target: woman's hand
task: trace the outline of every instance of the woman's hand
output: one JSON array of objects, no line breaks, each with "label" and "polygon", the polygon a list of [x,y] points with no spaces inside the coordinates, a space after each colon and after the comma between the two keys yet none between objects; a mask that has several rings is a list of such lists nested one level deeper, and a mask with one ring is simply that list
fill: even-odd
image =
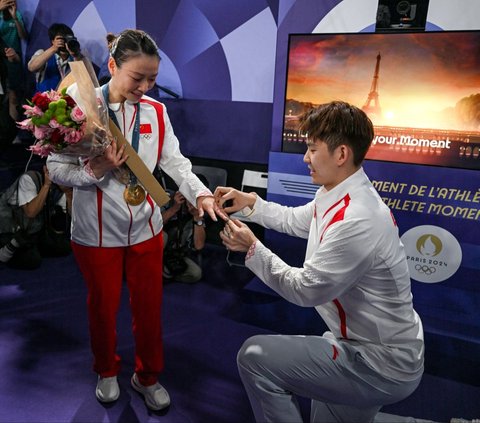
[{"label": "woman's hand", "polygon": [[253,233],[247,225],[240,221],[236,219],[230,219],[226,221],[224,229],[220,233],[220,238],[222,239],[222,243],[225,245],[228,250],[240,252],[247,252],[251,246],[253,244],[258,240]]},{"label": "woman's hand", "polygon": [[108,172],[115,168],[117,168],[124,164],[128,158],[128,156],[125,152],[125,145],[124,145],[118,149],[116,140],[112,140],[111,144],[106,148],[104,154],[90,159],[89,163],[90,167],[94,174],[97,179],[101,178]]},{"label": "woman's hand", "polygon": [[[255,193],[248,193],[229,187],[217,187],[214,194],[215,200],[218,207],[223,209],[224,212],[230,214],[241,210],[248,206],[248,207],[253,208],[257,198]],[[225,203],[230,200],[232,201],[232,205],[224,207]]]},{"label": "woman's hand", "polygon": [[203,217],[206,211],[213,221],[217,221],[217,215],[224,219],[228,218],[222,210],[218,207],[214,197],[212,196],[199,196],[197,199],[197,204],[196,208],[198,209],[198,217],[201,218]]}]

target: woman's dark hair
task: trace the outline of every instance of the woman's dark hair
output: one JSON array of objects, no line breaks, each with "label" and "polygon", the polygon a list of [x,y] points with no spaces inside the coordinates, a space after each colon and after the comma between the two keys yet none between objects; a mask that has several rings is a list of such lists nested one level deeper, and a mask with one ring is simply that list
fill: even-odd
[{"label": "woman's dark hair", "polygon": [[360,109],[343,101],[334,101],[319,106],[304,113],[300,119],[300,126],[299,130],[306,135],[308,139],[316,141],[317,140],[326,143],[330,152],[333,152],[339,145],[346,144],[353,150],[353,162],[355,166],[359,166],[362,162],[369,148],[374,136],[373,124],[366,114]]},{"label": "woman's dark hair", "polygon": [[158,47],[154,40],[144,31],[133,29],[129,29],[122,31],[116,38],[112,33],[107,34],[107,41],[109,48],[111,57],[114,59],[117,66],[121,67],[123,63],[134,57],[144,54],[150,56],[154,56],[160,59],[160,56],[158,51]]}]

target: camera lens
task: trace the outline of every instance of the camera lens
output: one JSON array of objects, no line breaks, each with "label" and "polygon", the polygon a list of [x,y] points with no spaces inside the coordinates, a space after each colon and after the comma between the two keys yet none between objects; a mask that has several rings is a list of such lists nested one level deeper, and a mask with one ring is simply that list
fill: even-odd
[{"label": "camera lens", "polygon": [[67,48],[71,51],[73,55],[76,55],[80,53],[80,44],[76,38],[74,37],[67,37],[66,40],[66,44]]}]

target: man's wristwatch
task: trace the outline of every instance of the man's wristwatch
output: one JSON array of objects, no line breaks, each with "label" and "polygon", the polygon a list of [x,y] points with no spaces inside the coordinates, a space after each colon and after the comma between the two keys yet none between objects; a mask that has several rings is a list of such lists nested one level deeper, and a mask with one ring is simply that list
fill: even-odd
[{"label": "man's wristwatch", "polygon": [[195,224],[199,226],[204,226],[205,224],[203,219],[200,220],[196,221],[195,220]]}]

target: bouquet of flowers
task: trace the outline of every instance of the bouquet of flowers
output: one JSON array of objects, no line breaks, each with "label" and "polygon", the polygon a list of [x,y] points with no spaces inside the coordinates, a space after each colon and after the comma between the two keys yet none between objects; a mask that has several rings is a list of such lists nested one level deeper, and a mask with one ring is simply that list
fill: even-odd
[{"label": "bouquet of flowers", "polygon": [[[17,123],[18,127],[31,132],[36,140],[29,148],[33,153],[45,158],[53,153],[87,156],[101,155],[109,142],[107,129],[108,115],[102,112],[97,113],[97,118],[104,115],[104,118],[92,123],[87,121],[87,116],[72,98],[66,92],[66,87],[59,92],[52,90],[44,92],[37,92],[24,108],[27,119]],[[103,104],[99,104],[99,111],[103,108]]]},{"label": "bouquet of flowers", "polygon": [[[160,207],[166,204],[170,199],[161,186],[125,138],[122,133],[109,118],[108,111],[108,106],[99,88],[98,82],[94,73],[89,73],[83,61],[74,61],[69,63],[75,84],[71,84],[68,90],[71,96],[67,94],[67,89],[37,93],[24,107],[27,119],[16,124],[21,128],[28,130],[34,135],[36,142],[30,148],[33,153],[46,157],[53,153],[66,154],[77,156],[93,157],[102,155],[109,144],[114,141],[121,146],[125,146],[125,150],[129,156],[125,164],[113,170],[114,177],[123,183],[129,183],[132,179],[132,173]],[[145,192],[139,184],[127,186],[128,196],[133,191],[136,196],[139,187]],[[62,82],[69,83],[66,76]]]}]

